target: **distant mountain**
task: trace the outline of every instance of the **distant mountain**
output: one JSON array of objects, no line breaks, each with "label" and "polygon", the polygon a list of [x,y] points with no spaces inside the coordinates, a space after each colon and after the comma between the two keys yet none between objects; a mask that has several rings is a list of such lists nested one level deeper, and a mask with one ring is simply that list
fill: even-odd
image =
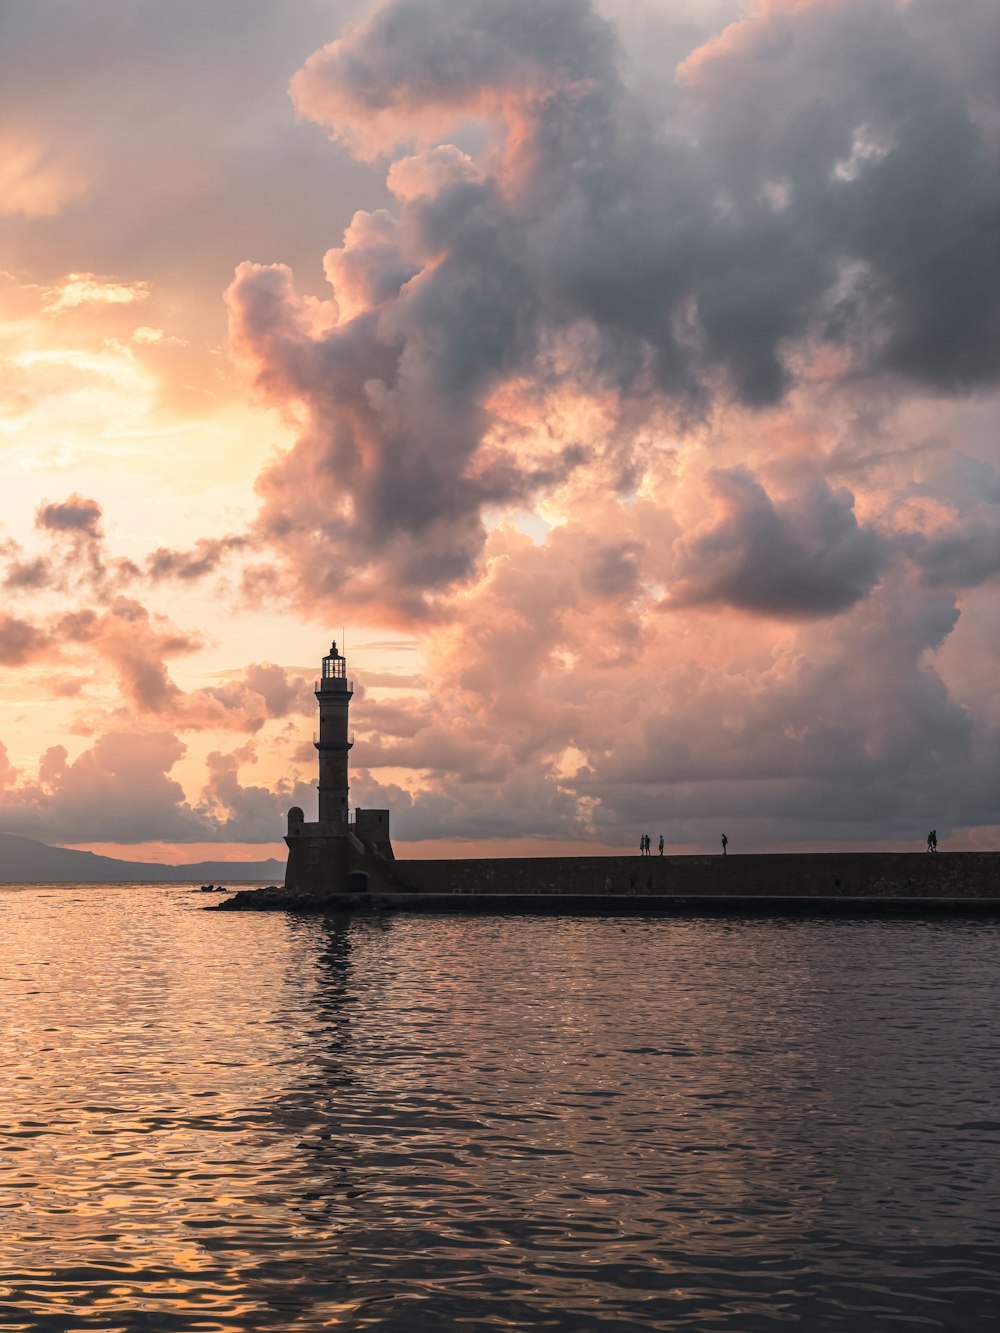
[{"label": "distant mountain", "polygon": [[120,860],[83,851],[52,847],[22,836],[0,833],[0,883],[76,882],[81,883],[146,881],[195,881],[201,883],[225,884],[231,880],[259,880],[280,884],[284,877],[285,864],[273,858],[254,862],[205,861],[179,865]]}]

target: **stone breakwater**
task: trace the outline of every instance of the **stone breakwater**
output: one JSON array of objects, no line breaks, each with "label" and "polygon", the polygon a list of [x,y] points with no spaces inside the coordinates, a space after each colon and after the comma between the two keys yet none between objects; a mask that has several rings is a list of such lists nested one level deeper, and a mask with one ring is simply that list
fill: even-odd
[{"label": "stone breakwater", "polygon": [[879,903],[896,912],[941,910],[1000,911],[1000,852],[919,853],[915,852],[844,852],[713,856],[498,858],[385,862],[384,875],[374,866],[367,893],[346,893],[338,886],[311,893],[293,893],[277,886],[239,893],[212,910],[279,910],[312,911],[347,910],[594,913],[761,912],[874,911]]}]

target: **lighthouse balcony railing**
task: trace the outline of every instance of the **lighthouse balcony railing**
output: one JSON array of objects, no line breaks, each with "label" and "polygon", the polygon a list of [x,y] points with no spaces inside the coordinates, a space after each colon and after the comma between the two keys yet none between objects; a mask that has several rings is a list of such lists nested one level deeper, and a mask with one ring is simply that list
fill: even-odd
[{"label": "lighthouse balcony railing", "polygon": [[353,693],[354,689],[353,679],[331,676],[314,680],[314,693]]},{"label": "lighthouse balcony railing", "polygon": [[[347,739],[349,746],[353,747],[355,740],[355,734],[353,730],[348,733]],[[320,734],[314,730],[313,733],[313,744],[316,745],[320,742]]]}]

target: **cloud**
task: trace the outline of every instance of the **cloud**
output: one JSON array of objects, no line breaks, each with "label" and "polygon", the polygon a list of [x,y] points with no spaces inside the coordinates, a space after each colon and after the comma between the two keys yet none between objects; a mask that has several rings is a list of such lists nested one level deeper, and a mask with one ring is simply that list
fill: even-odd
[{"label": "cloud", "polygon": [[845,610],[870,594],[887,562],[887,543],[876,530],[859,525],[854,513],[854,497],[847,490],[833,491],[821,480],[792,501],[776,505],[753,473],[746,467],[710,471],[709,477],[724,514],[720,520],[702,528],[696,528],[675,542],[676,580],[671,590],[669,605],[727,605],[761,614],[822,618]]},{"label": "cloud", "polygon": [[270,663],[251,663],[245,671],[245,685],[264,699],[270,717],[275,718],[285,717],[292,713],[312,713],[315,706],[313,681],[291,674],[281,667]]},{"label": "cloud", "polygon": [[4,588],[15,591],[24,590],[28,591],[35,590],[48,586],[53,578],[51,567],[44,558],[37,557],[23,561],[16,559],[11,562],[4,577]]},{"label": "cloud", "polygon": [[251,663],[236,679],[187,691],[180,688],[168,672],[167,659],[191,654],[201,646],[201,638],[178,629],[166,617],[152,612],[134,599],[118,596],[102,611],[90,609],[63,614],[54,620],[51,633],[65,651],[79,645],[113,670],[121,697],[109,716],[113,718],[124,713],[157,720],[176,729],[190,731],[222,730],[254,734],[269,720],[312,711],[315,705],[309,681],[272,663]]},{"label": "cloud", "polygon": [[139,568],[129,558],[106,558],[102,525],[103,509],[97,501],[74,493],[65,501],[40,505],[36,513],[35,527],[51,538],[56,551],[48,558],[38,557],[30,561],[15,560],[9,567],[6,584],[11,589],[48,588],[63,592],[73,590],[80,594],[93,596],[102,601],[116,595],[139,577]]},{"label": "cloud", "polygon": [[131,336],[131,341],[139,345],[152,346],[162,345],[180,347],[188,345],[188,340],[175,335],[167,335],[163,329],[149,326],[140,326],[135,328]]},{"label": "cloud", "polygon": [[130,598],[117,597],[106,610],[99,612],[90,609],[65,614],[59,618],[56,628],[61,643],[85,646],[90,653],[97,653],[114,670],[126,707],[147,714],[168,714],[181,706],[182,693],[170,678],[164,661],[165,657],[191,652],[199,640],[180,632],[161,616],[152,615],[142,604]]},{"label": "cloud", "polygon": [[546,104],[559,97],[574,106],[615,80],[616,46],[611,28],[577,0],[551,0],[543,7],[526,0],[470,0],[458,8],[442,0],[398,0],[379,7],[370,18],[312,56],[291,82],[291,93],[299,112],[328,126],[332,134],[362,156],[375,157],[401,144],[431,141],[465,120],[493,117],[504,122],[511,138],[526,115],[543,116]]},{"label": "cloud", "polygon": [[30,623],[7,614],[0,614],[0,666],[20,666],[42,657],[49,645],[49,640],[46,634]]},{"label": "cloud", "polygon": [[217,751],[210,753],[207,760],[208,780],[202,792],[198,808],[200,813],[212,822],[216,837],[235,841],[254,842],[272,842],[282,831],[287,809],[294,805],[308,804],[313,793],[311,788],[300,784],[284,783],[276,791],[260,785],[244,786],[238,778],[241,765],[255,762],[255,754],[249,746],[227,754]]},{"label": "cloud", "polygon": [[182,786],[167,775],[184,753],[184,746],[169,732],[111,732],[100,738],[71,763],[63,746],[52,747],[42,756],[37,780],[7,791],[0,806],[0,816],[7,830],[31,834],[55,841],[108,840],[126,843],[156,839],[197,840],[211,835],[187,801]]},{"label": "cloud", "polygon": [[51,298],[44,308],[47,313],[59,313],[83,305],[116,305],[131,304],[146,300],[151,292],[147,282],[123,282],[101,277],[90,273],[71,273],[49,294]]},{"label": "cloud", "polygon": [[415,842],[439,839],[476,841],[481,839],[544,838],[586,839],[591,834],[573,796],[549,778],[518,773],[502,784],[491,783],[452,785],[447,788],[427,789],[414,794],[394,784],[383,785],[363,769],[352,784],[352,799],[366,807],[390,809],[392,837]]},{"label": "cloud", "polygon": [[64,501],[42,504],[36,512],[36,528],[56,543],[57,555],[26,557],[20,544],[8,541],[0,551],[8,563],[3,585],[12,591],[49,589],[65,591],[72,588],[105,601],[132,585],[147,582],[153,586],[170,581],[192,583],[216,572],[229,557],[237,556],[250,546],[250,538],[244,533],[232,533],[222,537],[198,538],[189,549],[158,547],[145,557],[142,568],[130,559],[108,555],[102,526],[103,510],[99,501],[74,494]]},{"label": "cloud", "polygon": [[215,571],[229,554],[243,550],[247,545],[247,538],[240,535],[229,535],[222,538],[200,538],[191,550],[179,551],[159,546],[147,559],[146,566],[148,575],[155,583],[167,579],[176,579],[183,582],[195,580]]},{"label": "cloud", "polygon": [[994,514],[992,521],[975,519],[954,525],[936,537],[923,542],[916,552],[916,560],[929,587],[972,588],[1000,575],[1000,516]]},{"label": "cloud", "polygon": [[[294,591],[305,606],[389,604],[401,622],[435,616],[441,596],[476,575],[490,509],[544,502],[579,471],[613,467],[617,486],[633,486],[649,462],[644,427],[671,418],[682,430],[728,400],[756,409],[782,402],[824,345],[844,356],[836,376],[843,388],[875,370],[952,392],[997,380],[1000,263],[988,239],[1000,205],[988,81],[965,82],[963,70],[980,69],[973,33],[985,39],[997,26],[987,7],[961,0],[970,40],[958,40],[922,6],[885,3],[762,7],[689,57],[665,126],[654,125],[627,84],[613,26],[582,0],[539,6],[523,0],[481,0],[457,7],[438,0],[391,0],[308,61],[291,84],[296,107],[362,156],[390,155],[387,179],[396,207],[359,213],[325,263],[334,301],[297,297],[288,267],[243,264],[228,294],[233,346],[268,399],[300,414],[305,428],[295,448],[260,477],[260,537],[284,555]],[[812,553],[814,583],[788,602],[835,612],[872,587],[879,565],[874,534],[859,533],[845,552],[846,531],[830,521],[831,551]],[[441,139],[470,120],[497,134],[476,158]],[[563,408],[574,400],[576,416],[601,401],[604,429],[580,438]],[[509,415],[518,392],[536,405],[535,422]]]},{"label": "cloud", "polygon": [[[813,290],[800,289],[799,300],[808,300],[815,334],[861,350],[868,374],[877,367],[950,392],[998,381],[1000,258],[990,239],[1000,207],[995,122],[1000,103],[996,82],[985,77],[982,51],[997,49],[997,12],[981,0],[961,0],[951,7],[851,0],[840,5],[763,5],[691,56],[681,70],[698,104],[700,131],[716,157],[734,220],[750,220],[774,235],[786,230],[792,256],[806,250],[823,261],[813,268]],[[757,273],[762,284],[777,279],[779,295],[793,266],[775,253]],[[785,205],[770,223],[759,197],[769,184],[779,185]]]},{"label": "cloud", "polygon": [[268,720],[294,715],[311,714],[316,707],[312,681],[271,663],[251,663],[237,678],[221,686],[204,687],[178,700],[177,717],[180,724],[204,727],[214,726],[253,733],[259,731]]},{"label": "cloud", "polygon": [[6,746],[0,741],[0,789],[8,786],[15,782],[18,775],[18,771],[11,762],[9,756]]},{"label": "cloud", "polygon": [[253,751],[241,750],[227,756],[213,751],[207,762],[208,782],[198,802],[193,804],[170,772],[184,756],[186,747],[171,731],[109,731],[71,762],[63,745],[50,747],[41,758],[36,779],[13,783],[14,774],[5,767],[6,751],[0,745],[0,786],[6,786],[0,802],[0,820],[5,830],[32,835],[51,842],[108,841],[125,844],[162,840],[181,843],[204,841],[274,842],[280,831],[284,810],[298,799],[308,799],[308,789],[286,783],[273,790],[260,787],[243,787],[238,780],[238,765],[254,761]]},{"label": "cloud", "polygon": [[387,209],[378,209],[371,213],[357,212],[345,233],[342,246],[333,248],[324,256],[324,270],[328,281],[336,293],[339,320],[344,320],[393,298],[420,269],[402,254],[399,222]]},{"label": "cloud", "polygon": [[50,503],[40,507],[36,516],[36,523],[38,527],[55,532],[77,533],[96,539],[102,535],[100,524],[102,509],[98,502],[74,494],[67,501],[60,503]]}]

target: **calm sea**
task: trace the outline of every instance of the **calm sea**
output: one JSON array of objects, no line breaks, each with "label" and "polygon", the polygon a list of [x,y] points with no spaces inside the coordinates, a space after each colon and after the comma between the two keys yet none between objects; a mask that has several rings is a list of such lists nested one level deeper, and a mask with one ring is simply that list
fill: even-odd
[{"label": "calm sea", "polygon": [[1000,1313],[1000,926],[991,922],[395,919],[344,921],[203,912],[208,897],[177,886],[0,888],[0,1120],[0,1328],[7,1330],[477,1330],[879,1330],[995,1330]]}]

